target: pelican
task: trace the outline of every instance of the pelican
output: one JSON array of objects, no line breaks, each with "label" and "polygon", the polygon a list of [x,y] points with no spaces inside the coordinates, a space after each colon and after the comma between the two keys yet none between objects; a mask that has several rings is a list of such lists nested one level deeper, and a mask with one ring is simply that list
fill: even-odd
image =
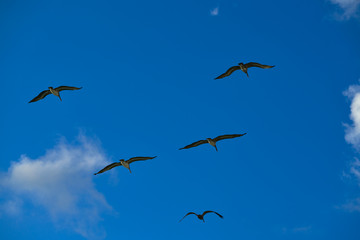
[{"label": "pelican", "polygon": [[65,90],[78,90],[82,88],[81,86],[80,88],[74,87],[65,86],[61,86],[56,88],[50,87],[48,87],[48,90],[45,90],[40,93],[40,94],[30,101],[28,103],[35,102],[42,99],[46,97],[47,95],[52,94],[58,97],[59,97],[60,101],[62,101],[61,97],[60,96],[60,91]]},{"label": "pelican", "polygon": [[180,222],[187,216],[193,214],[197,216],[199,220],[203,220],[201,221],[205,222],[204,217],[207,213],[214,213],[220,217],[221,218],[223,218],[223,216],[218,213],[214,211],[204,211],[203,214],[199,215],[193,212],[190,212],[185,215],[179,222]]},{"label": "pelican", "polygon": [[108,165],[102,169],[98,172],[93,175],[96,175],[105,172],[115,167],[119,166],[123,166],[129,170],[131,174],[130,163],[138,161],[142,161],[156,158],[157,156],[154,157],[134,157],[129,159],[125,161],[124,159],[120,159],[119,162],[115,162],[111,164]]},{"label": "pelican", "polygon": [[231,75],[234,71],[238,70],[242,70],[249,78],[249,76],[247,72],[248,68],[253,67],[258,67],[264,69],[272,68],[276,66],[265,65],[254,62],[250,62],[245,64],[244,63],[240,63],[236,66],[233,66],[229,68],[226,72],[215,78],[216,79],[220,79]]},{"label": "pelican", "polygon": [[191,144],[188,145],[184,147],[179,149],[179,150],[186,149],[198,146],[202,144],[208,143],[212,146],[215,147],[216,151],[218,151],[216,144],[216,142],[221,140],[234,138],[243,136],[247,134],[248,133],[243,133],[245,134],[236,134],[222,135],[212,139],[210,138],[206,138],[206,140],[200,140]]}]

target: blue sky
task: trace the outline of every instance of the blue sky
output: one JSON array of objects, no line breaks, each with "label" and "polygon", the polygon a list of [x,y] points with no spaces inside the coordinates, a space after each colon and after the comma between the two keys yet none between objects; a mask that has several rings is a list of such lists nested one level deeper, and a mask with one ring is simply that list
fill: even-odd
[{"label": "blue sky", "polygon": [[[2,84],[0,130],[0,239],[7,239],[229,239],[359,239],[360,205],[360,96],[359,69],[360,59],[359,0],[245,1],[234,0],[222,1],[15,1],[2,0],[0,5],[0,77]],[[132,164],[132,175],[123,166],[96,176],[92,175],[107,164],[122,158],[158,155],[154,160]],[[182,151],[177,149],[205,137],[248,132],[241,138],[219,142],[217,153],[209,144]],[[223,80],[213,80],[230,66],[251,61],[277,66],[272,69],[249,69],[250,79],[239,70]],[[52,94],[38,102],[28,104],[41,90],[62,85],[84,87],[78,91],[61,92],[62,102]],[[177,223],[189,211],[199,212],[213,210],[223,214],[224,220],[214,215],[207,215],[205,224],[191,216]]]}]

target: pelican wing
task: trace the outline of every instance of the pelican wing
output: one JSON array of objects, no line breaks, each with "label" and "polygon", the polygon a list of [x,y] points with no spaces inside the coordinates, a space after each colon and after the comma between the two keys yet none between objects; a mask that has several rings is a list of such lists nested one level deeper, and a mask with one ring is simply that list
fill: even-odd
[{"label": "pelican wing", "polygon": [[254,62],[248,62],[250,63],[246,63],[245,66],[247,68],[254,67],[258,67],[264,69],[272,68],[276,66],[265,65]]},{"label": "pelican wing", "polygon": [[198,146],[202,144],[208,143],[208,141],[206,140],[200,140],[196,142],[195,142],[184,147],[179,149],[179,150],[186,149]]},{"label": "pelican wing", "polygon": [[157,156],[153,157],[135,157],[131,158],[126,161],[127,162],[130,164],[130,163],[138,161],[142,161],[156,158]]},{"label": "pelican wing", "polygon": [[82,89],[82,87],[78,88],[76,87],[64,86],[60,86],[54,89],[58,91],[67,90],[77,90]]},{"label": "pelican wing", "polygon": [[243,136],[247,134],[248,133],[243,133],[245,134],[234,134],[222,135],[215,138],[213,140],[216,142],[220,140],[229,139]]},{"label": "pelican wing", "polygon": [[204,216],[208,213],[213,213],[217,214],[220,218],[222,218],[224,217],[220,214],[214,211],[205,211],[202,215]]},{"label": "pelican wing", "polygon": [[197,214],[193,212],[190,212],[186,214],[179,222],[180,222],[186,217],[191,214],[193,214],[197,216]]},{"label": "pelican wing", "polygon": [[29,102],[29,103],[34,102],[35,102],[44,98],[51,93],[50,90],[45,90],[40,93],[40,94],[30,101]]},{"label": "pelican wing", "polygon": [[123,165],[120,163],[122,162],[115,162],[113,163],[108,165],[102,169],[98,172],[93,175],[96,175],[102,173],[111,169],[115,167]]},{"label": "pelican wing", "polygon": [[234,67],[230,67],[226,72],[215,78],[216,79],[220,79],[226,77],[230,75],[235,71],[240,69],[240,66],[232,66]]}]

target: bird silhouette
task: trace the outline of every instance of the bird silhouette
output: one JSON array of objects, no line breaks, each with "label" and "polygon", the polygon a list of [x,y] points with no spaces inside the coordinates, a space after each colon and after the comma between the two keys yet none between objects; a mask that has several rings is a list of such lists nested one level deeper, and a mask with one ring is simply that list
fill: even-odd
[{"label": "bird silhouette", "polygon": [[185,215],[179,222],[180,222],[186,217],[189,215],[193,214],[197,216],[199,220],[203,220],[201,221],[205,222],[204,217],[207,213],[214,213],[220,217],[221,218],[223,218],[223,216],[218,213],[214,211],[204,211],[203,214],[200,215],[193,212],[190,212]]},{"label": "bird silhouette", "polygon": [[129,159],[125,161],[124,159],[120,159],[119,162],[115,162],[111,164],[108,165],[93,175],[96,175],[107,171],[115,167],[119,166],[123,166],[129,170],[131,174],[130,164],[137,161],[142,161],[156,158],[157,156],[153,157],[134,157]]},{"label": "bird silhouette", "polygon": [[265,65],[254,62],[250,62],[245,64],[244,63],[240,63],[236,66],[233,66],[229,68],[226,72],[215,78],[216,79],[220,79],[231,75],[234,71],[238,70],[242,70],[249,78],[248,71],[247,73],[248,68],[253,67],[258,67],[264,69],[272,68],[276,66]]},{"label": "bird silhouette", "polygon": [[50,87],[48,87],[48,90],[45,90],[43,91],[37,96],[30,101],[29,102],[29,103],[38,101],[46,97],[47,95],[52,94],[59,97],[60,101],[62,101],[61,97],[60,96],[60,91],[67,90],[78,90],[82,88],[81,86],[80,88],[74,87],[65,86],[61,86],[56,88]]},{"label": "bird silhouette", "polygon": [[179,149],[179,150],[193,148],[191,147],[196,147],[202,144],[209,143],[210,145],[215,147],[216,151],[218,151],[216,144],[216,142],[221,140],[234,138],[243,136],[247,134],[248,133],[243,133],[245,134],[234,134],[222,135],[212,139],[213,138],[206,138],[206,140],[200,140],[191,144],[188,145],[184,147]]}]

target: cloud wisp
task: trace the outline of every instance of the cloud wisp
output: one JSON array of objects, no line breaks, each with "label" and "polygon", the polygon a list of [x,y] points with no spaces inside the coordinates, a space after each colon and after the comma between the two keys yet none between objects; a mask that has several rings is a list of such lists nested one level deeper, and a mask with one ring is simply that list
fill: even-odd
[{"label": "cloud wisp", "polygon": [[345,204],[342,205],[341,208],[347,211],[352,212],[360,212],[360,198],[355,198],[357,199],[353,199],[349,201]]},{"label": "cloud wisp", "polygon": [[282,228],[282,233],[285,234],[299,234],[303,233],[302,234],[310,232],[312,228],[311,226],[303,226],[301,227],[295,227],[291,228],[285,227]]},{"label": "cloud wisp", "polygon": [[14,215],[19,215],[28,210],[23,207],[23,202],[29,202],[32,207],[37,211],[44,211],[56,226],[62,228],[69,228],[80,234],[88,239],[103,239],[106,234],[104,230],[99,224],[102,220],[100,215],[104,212],[111,210],[111,206],[107,202],[103,195],[96,190],[92,178],[94,170],[108,163],[105,155],[97,143],[80,134],[76,144],[71,144],[62,139],[54,148],[46,151],[46,154],[36,159],[31,159],[23,154],[18,161],[12,162],[10,167],[6,173],[3,173],[0,179],[2,192],[5,192],[6,200],[1,203],[1,207],[7,214]]},{"label": "cloud wisp", "polygon": [[350,169],[350,173],[351,173],[353,177],[355,177],[358,182],[358,183],[360,187],[360,160],[356,158],[355,159],[351,164]]},{"label": "cloud wisp", "polygon": [[219,7],[216,7],[210,10],[210,15],[213,16],[218,16],[219,14]]},{"label": "cloud wisp", "polygon": [[338,5],[343,11],[343,13],[341,17],[343,19],[348,19],[351,17],[355,16],[359,8],[360,2],[360,0],[330,0],[333,4]]}]

